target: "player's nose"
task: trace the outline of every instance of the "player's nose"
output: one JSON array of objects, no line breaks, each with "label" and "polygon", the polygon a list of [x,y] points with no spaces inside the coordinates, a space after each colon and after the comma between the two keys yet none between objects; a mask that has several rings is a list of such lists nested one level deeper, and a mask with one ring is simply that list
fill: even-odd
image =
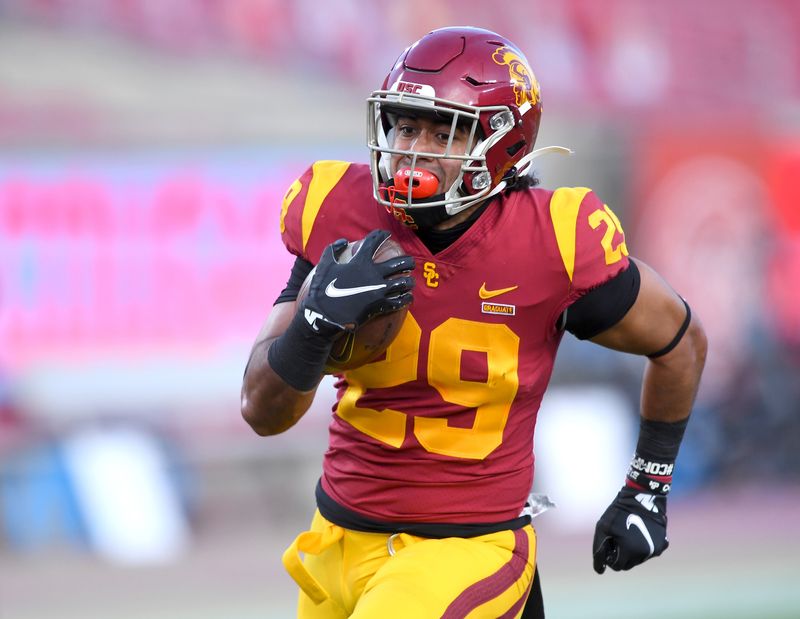
[{"label": "player's nose", "polygon": [[[426,130],[422,130],[412,144],[410,150],[413,152],[421,154],[428,153],[432,153],[436,152],[434,149],[434,141],[431,132]],[[424,158],[419,156],[418,156],[418,158]]]}]

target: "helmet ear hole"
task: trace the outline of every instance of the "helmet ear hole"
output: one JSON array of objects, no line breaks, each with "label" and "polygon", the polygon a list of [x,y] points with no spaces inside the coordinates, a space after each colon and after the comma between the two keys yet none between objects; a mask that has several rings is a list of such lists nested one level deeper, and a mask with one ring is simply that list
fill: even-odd
[{"label": "helmet ear hole", "polygon": [[512,157],[524,147],[526,143],[525,140],[521,140],[506,149],[507,154]]}]

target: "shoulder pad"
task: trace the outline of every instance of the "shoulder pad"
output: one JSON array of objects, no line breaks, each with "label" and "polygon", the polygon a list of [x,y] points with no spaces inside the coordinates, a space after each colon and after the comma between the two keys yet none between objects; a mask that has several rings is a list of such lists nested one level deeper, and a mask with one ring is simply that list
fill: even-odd
[{"label": "shoulder pad", "polygon": [[296,255],[305,256],[305,250],[319,212],[326,198],[346,173],[351,164],[343,161],[322,160],[314,163],[297,179],[292,183],[283,198],[280,215],[280,232],[287,248]]},{"label": "shoulder pad", "polygon": [[567,275],[574,289],[587,289],[599,285],[626,267],[628,252],[622,227],[619,220],[610,208],[601,202],[591,189],[584,187],[562,187],[554,191],[550,200],[550,215],[560,255]]}]

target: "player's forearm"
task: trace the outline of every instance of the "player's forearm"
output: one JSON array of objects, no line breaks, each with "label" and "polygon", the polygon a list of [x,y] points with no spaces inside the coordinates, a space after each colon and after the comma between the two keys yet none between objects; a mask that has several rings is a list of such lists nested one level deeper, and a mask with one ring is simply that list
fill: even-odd
[{"label": "player's forearm", "polygon": [[593,544],[594,570],[601,575],[607,566],[614,570],[627,570],[664,552],[669,544],[667,537],[667,496],[671,489],[675,463],[704,365],[707,345],[705,333],[695,317],[677,344],[666,353],[650,358],[645,373],[642,398],[642,412],[636,449],[626,476],[625,484],[597,524]]},{"label": "player's forearm", "polygon": [[267,436],[281,433],[296,424],[309,408],[314,397],[316,386],[309,391],[301,391],[292,387],[277,375],[268,362],[267,350],[276,337],[256,343],[254,347],[244,377],[241,394],[241,412],[244,419],[258,435]]},{"label": "player's forearm", "polygon": [[655,421],[672,422],[682,420],[689,416],[698,388],[706,357],[707,343],[705,333],[700,322],[694,317],[685,335],[677,346],[666,355],[649,360],[646,366],[643,383],[641,405],[641,415],[646,419]]}]

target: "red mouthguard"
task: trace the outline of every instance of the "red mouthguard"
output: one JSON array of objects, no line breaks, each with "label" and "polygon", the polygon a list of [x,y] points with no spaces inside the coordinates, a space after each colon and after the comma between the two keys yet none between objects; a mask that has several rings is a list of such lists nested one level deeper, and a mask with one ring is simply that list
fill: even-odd
[{"label": "red mouthguard", "polygon": [[435,194],[438,187],[438,179],[433,173],[425,169],[415,168],[412,175],[412,168],[405,167],[398,169],[394,176],[394,186],[397,192],[403,195],[410,195],[414,199],[422,199],[427,198]]}]

